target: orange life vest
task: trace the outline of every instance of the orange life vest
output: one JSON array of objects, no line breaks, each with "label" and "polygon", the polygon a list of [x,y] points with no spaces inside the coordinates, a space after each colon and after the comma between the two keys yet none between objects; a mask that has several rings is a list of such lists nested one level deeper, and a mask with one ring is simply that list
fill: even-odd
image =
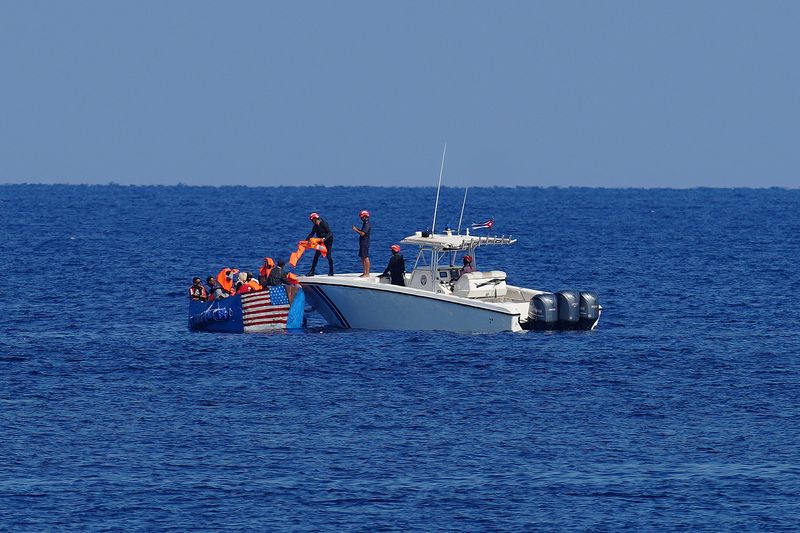
[{"label": "orange life vest", "polygon": [[253,291],[253,288],[248,284],[242,284],[238,290],[237,289],[236,294],[242,294],[247,293]]},{"label": "orange life vest", "polygon": [[223,268],[218,274],[216,279],[222,289],[231,294],[235,293],[234,292],[233,287],[233,275],[239,272],[237,269]]},{"label": "orange life vest", "polygon": [[200,300],[204,301],[207,300],[207,290],[202,285],[198,286],[192,285],[189,289],[189,295],[191,299],[196,300]]},{"label": "orange life vest", "polygon": [[312,249],[321,253],[322,257],[327,257],[327,249],[322,238],[310,238],[310,239],[298,242],[297,250],[290,255],[289,263],[292,267],[296,267],[298,261],[306,249]]},{"label": "orange life vest", "polygon": [[265,260],[264,265],[260,266],[259,272],[262,278],[266,279],[273,268],[274,268],[275,264],[274,259],[267,257]]}]

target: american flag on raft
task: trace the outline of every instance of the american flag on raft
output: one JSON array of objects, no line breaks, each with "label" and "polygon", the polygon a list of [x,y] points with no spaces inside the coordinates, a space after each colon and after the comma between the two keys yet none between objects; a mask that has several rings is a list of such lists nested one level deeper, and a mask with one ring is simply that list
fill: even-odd
[{"label": "american flag on raft", "polygon": [[242,294],[242,305],[244,332],[246,333],[267,331],[277,329],[285,329],[290,308],[290,304],[285,287],[281,286],[272,286],[265,290]]},{"label": "american flag on raft", "polygon": [[492,218],[491,218],[486,221],[482,223],[474,224],[471,225],[471,229],[480,229],[485,228],[490,229],[492,228],[494,223]]}]

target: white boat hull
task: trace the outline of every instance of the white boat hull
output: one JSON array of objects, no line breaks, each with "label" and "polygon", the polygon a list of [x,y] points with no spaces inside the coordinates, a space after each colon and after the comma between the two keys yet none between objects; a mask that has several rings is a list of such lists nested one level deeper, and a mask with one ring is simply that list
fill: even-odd
[{"label": "white boat hull", "polygon": [[439,294],[408,287],[400,287],[378,282],[374,279],[360,279],[351,275],[336,276],[301,277],[300,282],[304,289],[308,301],[325,319],[329,324],[343,328],[398,330],[440,330],[444,331],[489,333],[521,330],[519,313],[516,309],[505,307],[500,304],[478,301],[451,295]]}]

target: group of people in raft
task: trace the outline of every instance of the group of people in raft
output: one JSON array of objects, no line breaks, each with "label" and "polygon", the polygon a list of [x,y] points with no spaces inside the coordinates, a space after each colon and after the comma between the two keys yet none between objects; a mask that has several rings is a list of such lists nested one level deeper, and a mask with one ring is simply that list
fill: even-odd
[{"label": "group of people in raft", "polygon": [[[194,277],[192,285],[189,289],[189,296],[192,300],[203,301],[210,301],[248,292],[261,290],[265,287],[283,285],[292,293],[299,280],[295,274],[286,271],[286,261],[280,259],[276,262],[267,256],[259,270],[258,278],[252,273],[224,267],[216,276],[207,276],[205,287],[199,277]],[[315,276],[317,266],[320,256],[327,257],[329,268],[328,276],[334,276],[334,265],[332,256],[333,234],[327,222],[317,213],[313,212],[308,216],[313,225],[305,241],[299,243],[297,252],[291,254],[289,264],[294,267],[305,249],[315,249],[315,254],[307,276]],[[371,229],[369,212],[363,209],[359,214],[362,227],[352,226],[352,230],[359,235],[359,257],[362,263],[363,271],[360,277],[370,277],[370,263],[369,254]],[[392,255],[386,268],[380,277],[388,277],[393,285],[405,286],[405,263],[398,244],[394,244],[389,247]],[[462,273],[473,272],[472,257],[465,254]]]}]

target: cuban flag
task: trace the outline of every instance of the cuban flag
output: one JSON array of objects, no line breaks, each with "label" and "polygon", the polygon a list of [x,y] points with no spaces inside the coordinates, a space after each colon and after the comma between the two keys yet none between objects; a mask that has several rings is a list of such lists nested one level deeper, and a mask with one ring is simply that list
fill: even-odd
[{"label": "cuban flag", "polygon": [[493,227],[494,223],[492,218],[491,218],[486,221],[482,223],[473,224],[471,225],[471,229],[481,229],[483,228],[490,229]]}]

